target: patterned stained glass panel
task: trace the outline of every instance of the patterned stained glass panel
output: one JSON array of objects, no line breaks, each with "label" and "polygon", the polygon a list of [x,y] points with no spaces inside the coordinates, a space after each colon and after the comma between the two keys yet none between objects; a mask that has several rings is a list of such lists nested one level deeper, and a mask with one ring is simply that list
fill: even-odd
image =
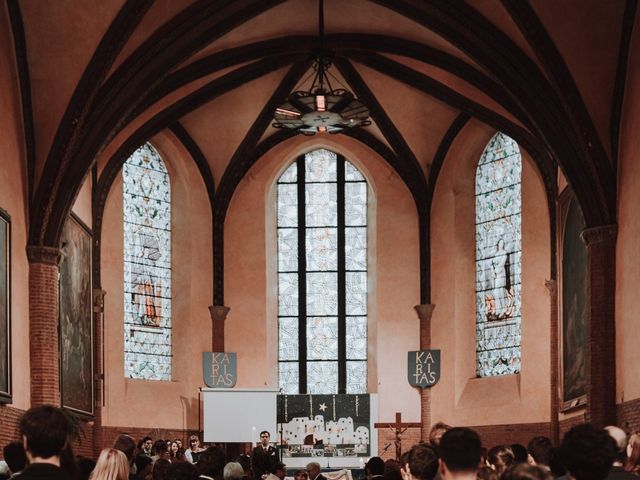
[{"label": "patterned stained glass panel", "polygon": [[279,317],[279,360],[298,360],[299,338],[298,317]]},{"label": "patterned stained glass panel", "polygon": [[305,213],[307,227],[332,226],[337,226],[337,185],[333,183],[308,184],[305,187],[306,196]]},{"label": "patterned stained glass panel", "polygon": [[281,272],[290,272],[297,271],[298,267],[298,238],[297,229],[293,228],[280,228],[278,231],[278,270]]},{"label": "patterned stained glass panel", "polygon": [[357,168],[347,161],[345,164],[345,181],[349,182],[353,181],[360,182],[366,182],[364,177]]},{"label": "patterned stained glass panel", "polygon": [[278,181],[280,183],[297,183],[297,163],[294,162],[283,172]]},{"label": "patterned stained glass panel", "polygon": [[337,305],[338,301],[337,286],[337,272],[307,272],[307,315],[312,316],[337,315],[338,311]]},{"label": "patterned stained glass panel", "polygon": [[310,152],[305,155],[305,183],[316,182],[336,182],[337,178],[337,155],[330,151],[323,149],[319,149]]},{"label": "patterned stained glass panel", "polygon": [[346,315],[367,315],[367,272],[346,272]]},{"label": "patterned stained glass panel", "polygon": [[298,207],[297,184],[278,184],[278,196],[277,223],[278,227],[297,227],[298,223]]},{"label": "patterned stained glass panel", "polygon": [[367,317],[348,317],[346,319],[346,357],[350,360],[365,360],[367,357]]},{"label": "patterned stained glass panel", "polygon": [[279,315],[282,316],[297,316],[299,311],[298,302],[299,297],[298,278],[298,273],[278,273]]},{"label": "patterned stained glass panel", "polygon": [[367,392],[367,365],[366,361],[346,361],[347,384],[346,393],[349,394],[363,394]]},{"label": "patterned stained glass panel", "polygon": [[279,362],[279,386],[283,394],[299,394],[299,364],[296,362]]},{"label": "patterned stained glass panel", "polygon": [[488,376],[518,373],[520,369],[520,335],[521,313],[520,309],[521,271],[521,160],[518,144],[505,135],[499,133],[490,141],[481,158],[476,173],[476,306],[477,376]]},{"label": "patterned stained glass panel", "polygon": [[310,360],[338,360],[338,321],[337,317],[309,317],[307,320],[307,358]]},{"label": "patterned stained glass panel", "polygon": [[347,227],[345,230],[345,268],[348,270],[367,270],[367,236],[366,227]]},{"label": "patterned stained glass panel", "polygon": [[337,270],[337,228],[308,228],[306,231],[306,263],[308,271],[318,271]]},{"label": "patterned stained glass panel", "polygon": [[162,160],[155,149],[149,144],[145,144],[133,153],[123,166],[122,173],[123,179],[124,301],[124,365],[126,377],[150,380],[171,380],[171,212],[169,175]]},{"label": "patterned stained glass panel", "polygon": [[366,226],[367,222],[367,183],[345,183],[345,222],[346,226]]},{"label": "patterned stained glass panel", "polygon": [[338,392],[338,361],[313,361],[307,363],[307,388],[309,394],[332,394]]}]

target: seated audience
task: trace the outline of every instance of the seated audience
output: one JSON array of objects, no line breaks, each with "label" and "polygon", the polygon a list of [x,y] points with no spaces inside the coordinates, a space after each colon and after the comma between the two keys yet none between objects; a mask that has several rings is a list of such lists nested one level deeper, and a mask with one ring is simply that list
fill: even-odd
[{"label": "seated audience", "polygon": [[501,476],[514,462],[514,455],[510,446],[503,445],[491,447],[487,453],[487,459],[490,466]]},{"label": "seated audience", "polygon": [[502,476],[500,480],[553,480],[553,475],[547,470],[535,465],[529,465],[528,463],[516,462],[513,466],[507,469]]},{"label": "seated audience", "polygon": [[425,444],[416,444],[409,450],[405,467],[409,480],[433,480],[438,472],[438,455],[433,447]]},{"label": "seated audience", "polygon": [[119,450],[112,448],[104,448],[101,452],[96,463],[96,465],[90,477],[91,480],[128,480],[129,474],[129,463],[125,454]]},{"label": "seated audience", "polygon": [[606,478],[613,463],[616,453],[615,443],[608,433],[602,429],[597,429],[588,424],[582,424],[574,427],[564,435],[560,448],[560,454],[561,460],[568,471],[568,475],[575,480],[602,480]]},{"label": "seated audience", "polygon": [[245,474],[244,470],[241,464],[237,462],[230,462],[225,465],[223,472],[223,480],[242,480]]},{"label": "seated audience", "polygon": [[65,413],[59,408],[47,405],[30,408],[22,417],[19,423],[19,431],[23,438],[23,443],[29,466],[25,468],[20,476],[20,480],[33,480],[45,478],[52,480],[67,480],[71,478],[67,472],[61,468],[61,456],[68,442],[72,427]]},{"label": "seated audience", "polygon": [[611,437],[614,441],[616,445],[616,453],[612,467],[607,477],[610,480],[634,480],[636,476],[625,470],[624,466],[627,460],[627,435],[623,430],[615,426],[607,426],[603,428]]},{"label": "seated audience", "polygon": [[479,436],[475,431],[467,428],[455,427],[444,433],[441,437],[438,452],[440,456],[439,465],[439,474],[443,480],[476,480],[476,476],[481,454],[481,442]]},{"label": "seated audience", "polygon": [[11,475],[9,478],[17,477],[24,469],[27,463],[27,459],[22,442],[16,441],[7,444],[3,449],[3,457],[10,471]]}]

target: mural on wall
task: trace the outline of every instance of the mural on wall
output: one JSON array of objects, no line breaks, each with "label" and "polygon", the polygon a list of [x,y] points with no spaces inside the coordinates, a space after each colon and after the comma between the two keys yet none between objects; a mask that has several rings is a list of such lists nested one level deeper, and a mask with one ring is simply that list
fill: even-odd
[{"label": "mural on wall", "polygon": [[371,425],[369,395],[335,394],[337,395],[278,395],[278,444],[282,446],[282,457],[369,457]]},{"label": "mural on wall", "polygon": [[10,340],[10,233],[10,216],[0,209],[0,403],[4,400],[10,400],[11,390]]},{"label": "mural on wall", "polygon": [[62,405],[77,412],[89,414],[93,413],[92,319],[91,249],[91,233],[76,217],[70,216],[64,226],[61,239],[62,259],[60,267],[60,333],[61,367],[60,371],[61,383]]},{"label": "mural on wall", "polygon": [[572,199],[569,206],[565,223],[562,250],[562,343],[563,401],[565,406],[575,405],[585,398],[587,391],[586,307],[587,295],[587,248],[580,236],[585,227],[583,216],[577,201]]}]

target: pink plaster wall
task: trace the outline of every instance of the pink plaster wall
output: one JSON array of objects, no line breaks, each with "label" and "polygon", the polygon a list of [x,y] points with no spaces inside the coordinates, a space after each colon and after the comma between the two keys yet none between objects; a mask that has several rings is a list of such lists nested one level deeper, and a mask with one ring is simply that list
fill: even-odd
[{"label": "pink plaster wall", "polygon": [[273,186],[281,172],[301,153],[320,147],[327,148],[342,154],[360,168],[370,184],[369,235],[369,313],[369,392],[379,394],[380,421],[393,421],[395,412],[399,410],[408,421],[420,421],[419,393],[409,386],[406,377],[406,351],[418,349],[419,324],[413,306],[419,303],[419,270],[417,217],[410,194],[397,175],[374,153],[348,137],[327,137],[319,135],[311,139],[295,138],[274,148],[253,167],[238,187],[229,207],[225,229],[225,304],[232,308],[227,318],[226,339],[227,350],[238,353],[238,387],[277,387],[277,306],[275,190]]},{"label": "pink plaster wall", "polygon": [[13,52],[13,41],[5,3],[0,8],[0,113],[0,160],[2,164],[0,168],[0,207],[11,216],[11,349],[13,406],[24,410],[30,406],[29,344],[28,275],[28,265],[25,248],[27,241],[28,219],[27,207],[26,164],[20,100],[19,85]]},{"label": "pink plaster wall", "polygon": [[640,265],[637,260],[640,256],[640,216],[638,206],[640,199],[640,140],[638,134],[640,130],[640,33],[636,27],[634,32],[625,94],[625,106],[623,112],[621,128],[619,166],[618,221],[619,226],[616,255],[616,346],[617,402],[627,401],[640,397],[640,351],[637,340],[640,323],[637,300],[640,281]]},{"label": "pink plaster wall", "polygon": [[475,379],[475,173],[478,160],[494,132],[484,125],[472,121],[465,127],[452,146],[437,181],[432,210],[431,228],[432,236],[432,302],[436,305],[432,320],[432,348],[442,349],[442,369],[440,382],[432,388],[432,421],[442,420],[454,425],[492,425],[514,423],[546,422],[550,419],[549,348],[550,297],[543,283],[549,278],[549,221],[543,184],[531,159],[523,151],[522,195],[522,366],[520,375]]},{"label": "pink plaster wall", "polygon": [[164,159],[171,178],[172,200],[172,381],[125,380],[123,358],[123,239],[122,216],[122,185],[120,175],[113,186],[106,205],[102,239],[102,287],[107,293],[105,299],[105,363],[106,405],[103,411],[103,426],[130,426],[154,428],[198,429],[198,388],[203,386],[201,352],[211,350],[211,323],[208,307],[212,302],[212,285],[211,212],[205,186],[194,162],[175,138],[167,133],[153,137],[152,142]]}]

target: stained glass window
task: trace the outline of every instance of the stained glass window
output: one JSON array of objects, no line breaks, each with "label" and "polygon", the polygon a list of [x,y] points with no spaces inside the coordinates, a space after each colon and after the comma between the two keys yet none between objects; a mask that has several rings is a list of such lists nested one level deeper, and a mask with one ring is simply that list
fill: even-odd
[{"label": "stained glass window", "polygon": [[521,301],[521,158],[519,148],[515,141],[501,133],[497,133],[488,144],[479,162],[476,173],[476,243],[476,373],[480,377],[519,373],[521,364]]},{"label": "stained glass window", "polygon": [[124,163],[123,170],[124,250],[124,359],[125,377],[150,380],[171,380],[171,214],[170,181],[165,165],[156,150],[149,143],[141,147]]},{"label": "stained glass window", "polygon": [[367,393],[367,184],[361,173],[342,157],[324,149],[319,149],[302,156],[284,171],[278,180],[277,189],[279,320],[279,382],[284,394],[308,393],[315,394],[350,393]]}]

